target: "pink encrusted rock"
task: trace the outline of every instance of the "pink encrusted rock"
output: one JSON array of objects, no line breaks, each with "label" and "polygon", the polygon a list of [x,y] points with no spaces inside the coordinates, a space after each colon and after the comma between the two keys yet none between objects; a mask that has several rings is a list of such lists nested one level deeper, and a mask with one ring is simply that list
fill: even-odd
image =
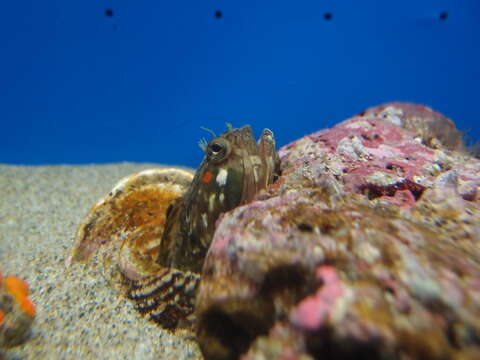
[{"label": "pink encrusted rock", "polygon": [[343,289],[338,278],[338,276],[334,267],[326,265],[320,265],[316,271],[317,277],[321,282],[322,286],[316,291],[314,295],[309,296],[299,302],[297,306],[290,312],[290,320],[293,324],[304,328],[307,330],[314,330],[320,328],[329,314],[329,311],[333,309],[333,306],[336,302],[344,293]]},{"label": "pink encrusted rock", "polygon": [[218,222],[214,239],[206,259],[196,305],[198,320],[198,339],[206,359],[309,359],[313,358],[372,359],[480,359],[480,213],[479,209],[480,161],[464,152],[460,133],[450,120],[426,107],[410,104],[392,103],[370,109],[333,127],[304,137],[280,149],[282,173],[277,182],[259,194],[254,202],[226,213]]}]

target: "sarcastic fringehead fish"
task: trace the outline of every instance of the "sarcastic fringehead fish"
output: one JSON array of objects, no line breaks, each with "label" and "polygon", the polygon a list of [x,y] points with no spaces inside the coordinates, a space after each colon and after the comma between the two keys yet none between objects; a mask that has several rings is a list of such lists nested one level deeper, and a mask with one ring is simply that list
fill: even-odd
[{"label": "sarcastic fringehead fish", "polygon": [[184,170],[173,168],[146,170],[119,180],[110,193],[93,206],[79,227],[73,249],[65,262],[68,267],[73,262],[87,259],[101,248],[104,258],[104,262],[110,273],[118,267],[122,276],[123,289],[128,297],[135,301],[138,310],[166,328],[190,327],[194,319],[194,300],[204,260],[214,234],[216,221],[220,214],[251,201],[255,194],[272,183],[279,172],[279,159],[275,149],[273,132],[265,128],[257,144],[253,135],[251,127],[247,125],[241,128],[228,126],[228,130],[208,142],[201,143],[205,157],[194,175]]}]

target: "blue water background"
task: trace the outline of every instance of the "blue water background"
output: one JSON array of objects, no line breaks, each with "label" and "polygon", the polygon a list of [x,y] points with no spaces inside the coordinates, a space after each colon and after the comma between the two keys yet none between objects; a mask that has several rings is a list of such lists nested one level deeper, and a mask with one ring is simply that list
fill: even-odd
[{"label": "blue water background", "polygon": [[196,141],[210,135],[198,127],[207,127],[219,133],[225,129],[225,121],[238,126],[249,123],[258,135],[265,126],[274,130],[279,146],[309,133],[330,126],[371,106],[394,100],[426,104],[452,118],[471,141],[480,140],[480,122],[477,108],[480,101],[480,0],[409,0],[397,1],[373,0],[288,1],[274,0],[210,1],[131,1],[121,0],[43,1],[1,1],[0,8],[0,162],[12,164],[76,164],[124,161],[153,162],[197,166],[202,156]]}]

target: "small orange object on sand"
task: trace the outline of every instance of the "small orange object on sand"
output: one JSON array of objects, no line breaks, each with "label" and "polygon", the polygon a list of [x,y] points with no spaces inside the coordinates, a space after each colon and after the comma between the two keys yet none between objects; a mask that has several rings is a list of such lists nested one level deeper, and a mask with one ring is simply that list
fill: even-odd
[{"label": "small orange object on sand", "polygon": [[22,311],[29,315],[31,318],[35,317],[36,311],[35,305],[33,303],[28,297],[25,297],[21,300],[20,305]]},{"label": "small orange object on sand", "polygon": [[5,278],[4,283],[5,289],[16,298],[17,302],[19,302],[20,303],[22,299],[28,296],[29,288],[28,289],[28,284],[23,280],[15,276],[10,275]]},{"label": "small orange object on sand", "polygon": [[[16,276],[11,275],[3,277],[0,271],[0,349],[7,348],[14,346],[26,340],[26,336],[34,320],[36,312],[36,308],[32,301],[28,298],[29,290],[29,286],[27,282]],[[0,352],[0,359],[3,359],[1,350]]]}]

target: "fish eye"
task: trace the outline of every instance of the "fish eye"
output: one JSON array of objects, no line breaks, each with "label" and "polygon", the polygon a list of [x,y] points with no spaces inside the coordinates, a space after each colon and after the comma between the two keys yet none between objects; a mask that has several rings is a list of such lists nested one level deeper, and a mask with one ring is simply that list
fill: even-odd
[{"label": "fish eye", "polygon": [[210,149],[211,150],[213,154],[217,154],[221,152],[223,150],[223,146],[217,143],[213,143],[215,144],[211,144]]},{"label": "fish eye", "polygon": [[207,149],[207,155],[211,160],[220,161],[224,159],[229,153],[230,151],[230,147],[228,141],[222,138],[218,138],[213,140],[208,144]]}]

